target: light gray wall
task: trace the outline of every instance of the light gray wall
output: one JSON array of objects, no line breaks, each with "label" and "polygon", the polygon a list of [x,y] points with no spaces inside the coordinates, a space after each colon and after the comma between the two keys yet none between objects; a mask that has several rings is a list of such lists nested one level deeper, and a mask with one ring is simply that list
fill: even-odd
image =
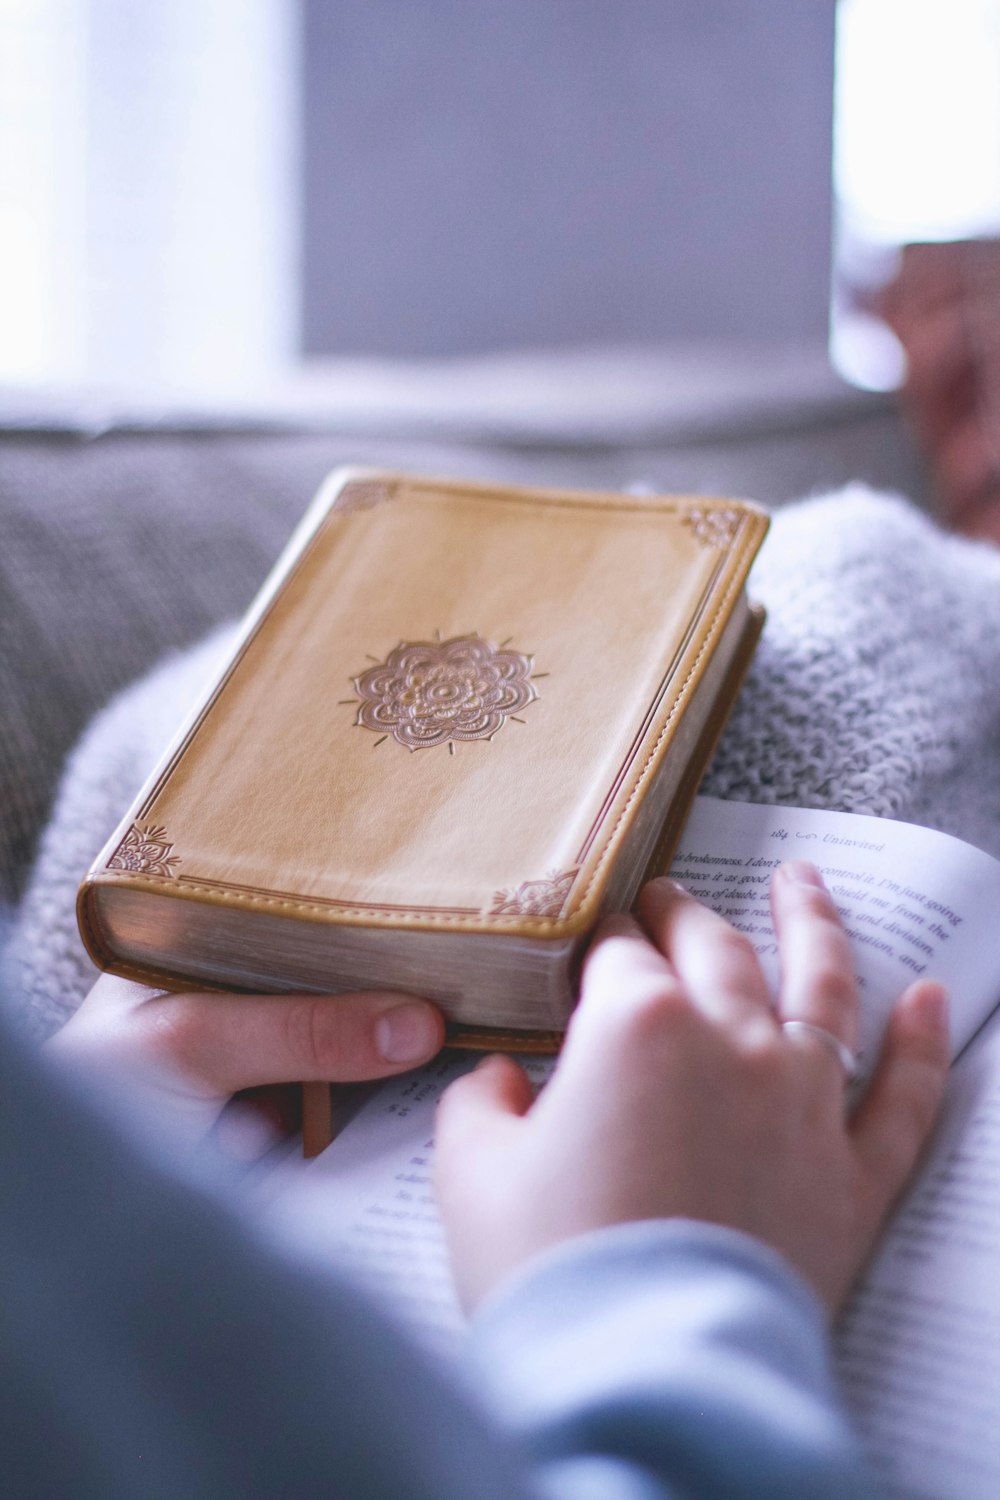
[{"label": "light gray wall", "polygon": [[304,345],[306,351],[434,355],[536,345],[702,338],[745,340],[825,339],[829,289],[834,0],[305,0]]}]

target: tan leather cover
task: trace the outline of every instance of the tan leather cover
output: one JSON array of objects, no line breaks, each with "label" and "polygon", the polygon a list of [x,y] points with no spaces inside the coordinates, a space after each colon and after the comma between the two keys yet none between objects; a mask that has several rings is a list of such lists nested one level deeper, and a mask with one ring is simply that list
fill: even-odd
[{"label": "tan leather cover", "polygon": [[523,490],[354,469],[330,476],[248,617],[239,648],[94,866],[81,892],[81,926],[98,962],[109,963],[87,922],[88,891],[109,882],[166,892],[182,899],[254,908],[316,922],[554,937],[579,933],[592,922],[621,843],[670,745],[680,717],[738,599],[767,526],[765,513],[738,501]]},{"label": "tan leather cover", "polygon": [[[751,606],[740,646],[729,667],[724,687],[706,720],[695,749],[687,764],[643,877],[643,882],[668,872],[700,782],[720,738],[762,632],[766,616],[762,606]],[[559,1030],[532,1030],[449,1022],[446,1026],[446,1045],[472,1051],[501,1051],[553,1055],[561,1049],[564,1032]]]}]

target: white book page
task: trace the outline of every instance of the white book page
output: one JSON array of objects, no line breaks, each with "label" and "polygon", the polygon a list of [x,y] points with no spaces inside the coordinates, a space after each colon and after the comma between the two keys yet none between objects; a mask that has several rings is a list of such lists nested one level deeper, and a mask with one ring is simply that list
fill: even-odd
[{"label": "white book page", "polygon": [[[920,1396],[912,1395],[912,1411],[925,1447],[942,1424],[950,1424],[965,1455],[961,1472],[951,1449],[941,1448],[940,1477],[923,1490],[900,1477],[895,1494],[917,1496],[996,1495],[1000,1488],[975,1489],[974,1474],[988,1471],[1000,1421],[996,1384],[1000,1344],[1000,1119],[1000,1040],[982,1038],[953,1076],[947,1119],[950,1182],[946,1195],[936,1157],[853,1305],[840,1344],[848,1393],[883,1474],[904,1476],[923,1467],[910,1465],[910,1351],[920,1346]],[[869,1056],[893,999],[920,970],[947,983],[953,993],[953,1042],[962,1047],[1000,997],[1000,863],[944,835],[885,820],[843,814],[751,806],[701,798],[684,833],[674,872],[687,886],[750,933],[773,980],[777,965],[765,890],[772,866],[792,857],[808,857],[823,870],[850,929],[871,941],[854,940]],[[464,1329],[452,1285],[430,1180],[435,1103],[449,1081],[476,1064],[475,1056],[445,1053],[436,1063],[380,1086],[328,1150],[313,1163],[290,1156],[258,1182],[257,1191],[280,1230],[323,1254],[337,1253],[399,1308],[405,1318],[441,1352],[455,1347]],[[983,1395],[979,1407],[963,1393],[959,1373]],[[531,1058],[525,1062],[538,1082],[552,1064]],[[954,1478],[969,1471],[968,1488]]]},{"label": "white book page", "polygon": [[773,987],[778,980],[777,950],[767,897],[771,872],[788,859],[807,859],[821,870],[851,937],[862,1008],[860,1055],[862,1071],[871,1068],[891,1005],[907,985],[919,977],[939,979],[950,991],[953,1056],[965,1046],[1000,999],[1000,861],[948,835],[886,819],[835,812],[761,806],[699,797],[683,834],[671,873],[697,897],[717,910],[751,938]]},{"label": "white book page", "polygon": [[[433,1063],[380,1085],[327,1150],[313,1161],[303,1161],[296,1142],[276,1168],[261,1176],[253,1191],[280,1233],[322,1256],[335,1255],[379,1295],[387,1299],[423,1339],[443,1354],[455,1350],[466,1325],[455,1295],[431,1181],[435,1106],[448,1083],[478,1064],[478,1054],[449,1052]],[[534,1056],[518,1059],[539,1086],[552,1070],[553,1059]]]},{"label": "white book page", "polygon": [[837,1363],[845,1394],[887,1496],[919,1500],[995,1500],[1000,1494],[1000,1013],[952,1071],[941,1124],[932,1151],[846,1311],[836,1334]]}]

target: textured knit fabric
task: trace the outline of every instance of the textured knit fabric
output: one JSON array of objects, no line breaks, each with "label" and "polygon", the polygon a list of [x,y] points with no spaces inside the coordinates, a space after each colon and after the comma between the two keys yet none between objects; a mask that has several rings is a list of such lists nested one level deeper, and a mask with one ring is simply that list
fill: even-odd
[{"label": "textured knit fabric", "polygon": [[1000,550],[945,534],[904,502],[855,488],[779,512],[754,574],[752,592],[768,606],[769,618],[751,673],[701,791],[714,795],[763,803],[794,804],[891,817],[947,831],[1000,856]]},{"label": "textured knit fabric", "polygon": [[247,446],[234,454],[234,443],[122,439],[118,441],[5,441],[0,449],[0,630],[0,899],[12,899],[21,892],[25,869],[51,801],[62,762],[96,710],[170,649],[192,644],[225,617],[245,609],[327,465],[326,455],[312,453],[277,477]]},{"label": "textured knit fabric", "polygon": [[[753,577],[752,593],[769,608],[768,624],[748,680],[702,789],[725,798],[836,809],[891,817],[940,828],[1000,855],[1000,551],[946,535],[904,502],[856,487],[779,511]],[[9,954],[22,1024],[38,1037],[51,1033],[79,1003],[94,977],[75,930],[74,903],[77,882],[116,825],[230,637],[227,632],[167,664],[124,694],[98,717],[71,758]]]},{"label": "textured knit fabric", "polygon": [[275,1245],[228,1209],[199,1151],[200,1185],[184,1181],[161,1098],[154,1135],[142,1114],[107,1120],[0,1025],[0,1260],[5,1278],[0,1310],[0,1436],[5,1494],[20,1500],[273,1500],[542,1500],[842,1500],[866,1500],[871,1491],[833,1392],[820,1305],[776,1255],[733,1231],[678,1221],[598,1230],[535,1260],[495,1294],[472,1337],[483,1379],[469,1365],[450,1372],[420,1352],[352,1282],[323,1262]]}]

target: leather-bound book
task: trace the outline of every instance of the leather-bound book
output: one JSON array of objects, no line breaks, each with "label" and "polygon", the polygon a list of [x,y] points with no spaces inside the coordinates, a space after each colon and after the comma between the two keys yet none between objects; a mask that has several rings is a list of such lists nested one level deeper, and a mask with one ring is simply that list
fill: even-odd
[{"label": "leather-bound book", "polygon": [[664,869],[760,631],[762,615],[746,602],[745,578],[768,525],[763,511],[731,500],[529,490],[368,470],[342,470],[329,477],[250,611],[235,648],[81,886],[78,917],[88,950],[103,968],[156,985],[323,992],[384,987],[434,998],[466,1039],[544,1044],[563,1029],[574,1000],[575,968],[600,914],[629,907],[646,872]]}]

